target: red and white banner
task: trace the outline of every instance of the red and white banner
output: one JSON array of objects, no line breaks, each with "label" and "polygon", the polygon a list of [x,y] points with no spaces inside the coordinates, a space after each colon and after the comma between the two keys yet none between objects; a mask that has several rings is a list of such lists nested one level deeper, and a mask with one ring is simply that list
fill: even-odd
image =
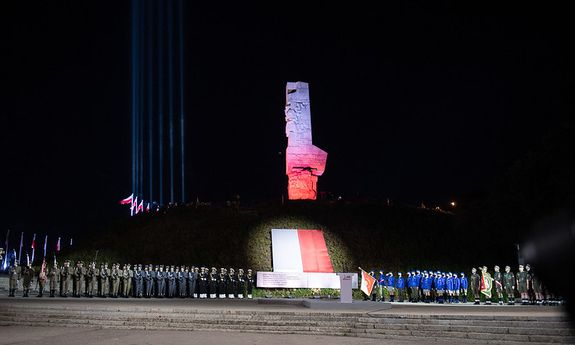
[{"label": "red and white banner", "polygon": [[318,230],[284,229],[272,229],[272,246],[273,266],[274,272],[313,272],[332,273],[334,272],[322,231]]},{"label": "red and white banner", "polygon": [[123,205],[128,204],[132,204],[133,200],[133,193],[128,197],[126,198],[121,200],[120,203],[121,204]]},{"label": "red and white banner", "polygon": [[362,270],[361,271],[362,275],[361,284],[361,289],[365,294],[369,296],[371,293],[373,288],[376,281],[376,278],[369,275],[366,271]]}]

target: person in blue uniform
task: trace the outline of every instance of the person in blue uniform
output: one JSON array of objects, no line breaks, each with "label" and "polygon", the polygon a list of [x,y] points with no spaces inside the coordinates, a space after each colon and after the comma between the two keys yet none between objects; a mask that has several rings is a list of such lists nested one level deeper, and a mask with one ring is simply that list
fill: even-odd
[{"label": "person in blue uniform", "polygon": [[395,296],[395,278],[392,272],[388,272],[386,276],[386,285],[390,300],[390,302],[394,302]]},{"label": "person in blue uniform", "polygon": [[464,273],[462,271],[460,274],[460,296],[462,300],[462,303],[467,303],[468,289],[468,280]]},{"label": "person in blue uniform", "polygon": [[460,279],[455,272],[452,272],[454,289],[454,303],[459,303],[459,297],[461,285],[461,283]]},{"label": "person in blue uniform", "polygon": [[421,286],[423,293],[423,298],[425,303],[430,303],[431,301],[431,294],[432,282],[433,278],[431,277],[427,271],[424,271],[424,274],[421,280]]},{"label": "person in blue uniform", "polygon": [[439,304],[443,304],[444,303],[445,283],[445,278],[443,274],[439,272],[437,272],[436,277],[437,275],[436,282],[436,300]]},{"label": "person in blue uniform", "polygon": [[397,294],[398,298],[398,302],[404,302],[405,290],[405,278],[402,277],[402,273],[400,272],[398,272],[398,277],[396,282]]},{"label": "person in blue uniform", "polygon": [[386,277],[382,269],[381,271],[380,269],[378,278],[377,282],[379,283],[377,284],[379,295],[379,300],[382,302],[386,301],[385,300],[385,292],[384,292],[386,284]]}]

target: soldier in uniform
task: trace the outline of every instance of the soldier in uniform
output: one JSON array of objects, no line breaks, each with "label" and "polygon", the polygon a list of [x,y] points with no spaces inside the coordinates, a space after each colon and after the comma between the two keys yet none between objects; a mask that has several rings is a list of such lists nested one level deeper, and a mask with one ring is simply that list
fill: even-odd
[{"label": "soldier in uniform", "polygon": [[468,280],[464,273],[462,272],[459,274],[461,275],[460,282],[460,294],[463,303],[467,303],[468,289]]},{"label": "soldier in uniform", "polygon": [[163,270],[163,265],[160,265],[159,268],[158,273],[157,271],[155,279],[156,287],[156,293],[158,298],[164,298],[165,294],[165,282],[166,276],[165,278],[165,273]]},{"label": "soldier in uniform", "polygon": [[69,260],[66,260],[60,270],[60,297],[68,297],[69,285],[69,279],[71,268],[70,270],[69,264],[70,264]]},{"label": "soldier in uniform", "polygon": [[413,281],[412,294],[413,302],[419,302],[422,295],[420,292],[421,280],[422,276],[420,271],[416,270],[414,274],[412,271]]},{"label": "soldier in uniform", "polygon": [[109,284],[108,280],[109,278],[109,274],[108,270],[107,263],[102,263],[100,267],[98,278],[98,297],[105,298],[106,298],[108,294]]},{"label": "soldier in uniform", "polygon": [[72,277],[74,281],[73,284],[73,296],[76,297],[81,297],[81,295],[84,289],[83,288],[82,283],[84,282],[84,278],[85,270],[83,266],[83,262],[82,261],[78,261],[75,268],[74,268]]},{"label": "soldier in uniform", "polygon": [[42,267],[39,273],[38,278],[38,283],[39,287],[38,288],[38,293],[37,297],[43,297],[43,295],[45,284],[47,280],[47,274],[46,269],[45,262],[43,262]]},{"label": "soldier in uniform", "polygon": [[178,294],[181,298],[185,298],[186,296],[186,281],[188,280],[187,276],[188,274],[185,267],[181,265],[180,269],[180,273],[178,276]]},{"label": "soldier in uniform", "polygon": [[182,297],[181,294],[182,288],[185,287],[185,280],[183,274],[183,268],[176,266],[175,271],[175,288],[174,297]]},{"label": "soldier in uniform", "polygon": [[159,265],[155,265],[155,267],[152,265],[150,265],[150,270],[151,280],[150,284],[151,284],[150,292],[150,296],[153,297],[157,296],[157,295],[156,286],[157,288],[156,280],[157,278],[156,277],[159,270]]},{"label": "soldier in uniform", "polygon": [[189,273],[188,280],[188,289],[189,297],[192,298],[196,298],[196,291],[197,271],[196,267],[192,266]]},{"label": "soldier in uniform", "polygon": [[500,267],[496,265],[494,268],[494,273],[493,277],[495,288],[496,295],[498,299],[498,303],[499,305],[503,305],[503,279],[502,275],[500,271]]},{"label": "soldier in uniform", "polygon": [[23,297],[28,297],[31,283],[35,274],[35,270],[34,269],[31,265],[29,261],[28,260],[27,266],[24,267],[22,271],[23,289]]},{"label": "soldier in uniform", "polygon": [[452,272],[454,288],[454,303],[459,303],[459,297],[461,285],[461,281],[460,279],[455,272]]},{"label": "soldier in uniform", "polygon": [[135,293],[134,297],[139,298],[143,297],[143,274],[142,265],[138,263],[137,267],[135,264],[134,277],[134,281]]},{"label": "soldier in uniform", "polygon": [[527,272],[524,271],[524,267],[523,265],[519,265],[519,271],[516,275],[516,283],[517,289],[521,296],[522,304],[523,305],[527,305],[529,300],[528,292],[527,277]]},{"label": "soldier in uniform", "polygon": [[10,266],[9,273],[9,297],[15,297],[15,292],[17,288],[21,278],[21,268],[18,264],[18,260],[14,260],[13,264]]},{"label": "soldier in uniform", "polygon": [[535,270],[530,269],[531,277],[531,283],[533,292],[535,296],[537,306],[538,305],[542,305],[544,300],[542,284],[540,279],[538,275],[533,271]]},{"label": "soldier in uniform", "polygon": [[533,285],[533,273],[529,264],[528,264],[526,265],[525,266],[525,270],[527,273],[527,283],[529,298],[529,304],[535,305],[536,303],[536,296]]},{"label": "soldier in uniform", "polygon": [[508,301],[508,305],[514,305],[515,301],[515,287],[516,281],[515,276],[511,271],[510,265],[505,267],[505,272],[503,275],[503,280],[504,286]]},{"label": "soldier in uniform", "polygon": [[198,285],[199,297],[200,299],[207,298],[207,286],[208,282],[207,281],[208,277],[207,272],[207,268],[203,267],[201,267],[201,269],[199,277],[199,287]]},{"label": "soldier in uniform", "polygon": [[248,299],[252,299],[253,297],[253,289],[255,286],[255,276],[250,268],[249,270],[248,268],[246,277],[247,287],[247,297]]},{"label": "soldier in uniform", "polygon": [[430,303],[431,301],[431,293],[432,283],[433,277],[426,271],[424,271],[424,274],[421,280],[421,287],[423,291],[424,301],[426,303]]},{"label": "soldier in uniform", "polygon": [[220,268],[220,271],[218,281],[218,293],[219,293],[218,297],[222,299],[227,297],[226,296],[226,288],[227,274],[227,270],[224,268]]},{"label": "soldier in uniform", "polygon": [[122,297],[127,298],[128,298],[130,293],[131,287],[131,282],[132,278],[131,275],[130,264],[124,264],[123,266],[121,279],[122,283]]},{"label": "soldier in uniform", "polygon": [[470,285],[471,291],[474,297],[474,304],[478,305],[479,303],[480,305],[480,298],[479,294],[480,290],[480,277],[477,273],[477,272],[476,268],[472,268],[472,274],[470,277]]},{"label": "soldier in uniform", "polygon": [[200,272],[200,268],[198,267],[194,267],[195,285],[193,289],[194,291],[193,298],[199,298],[200,284],[201,279]]},{"label": "soldier in uniform", "polygon": [[218,286],[217,277],[217,269],[214,267],[212,267],[210,273],[209,272],[208,290],[208,294],[210,299],[214,299],[217,295],[217,291],[216,291]]},{"label": "soldier in uniform", "polygon": [[238,271],[237,280],[237,287],[236,294],[239,299],[243,299],[244,298],[246,283],[243,269],[240,268]]},{"label": "soldier in uniform", "polygon": [[234,269],[230,267],[229,271],[226,285],[227,289],[227,297],[231,299],[236,298],[235,294],[237,289],[237,277]]},{"label": "soldier in uniform", "polygon": [[113,265],[111,273],[112,286],[112,290],[111,294],[113,298],[117,298],[119,294],[120,278],[122,274],[122,272],[120,269],[120,265],[121,264],[117,263]]},{"label": "soldier in uniform", "polygon": [[172,299],[175,295],[175,278],[176,280],[175,273],[175,267],[171,265],[170,270],[167,274],[167,281],[168,293],[167,297]]},{"label": "soldier in uniform", "polygon": [[97,274],[96,263],[92,262],[86,271],[85,280],[86,287],[85,296],[88,297],[93,298],[94,294],[95,286],[97,286],[97,282],[96,281],[98,273]]},{"label": "soldier in uniform", "polygon": [[152,281],[153,283],[152,275],[150,271],[150,266],[146,265],[145,267],[144,265],[144,270],[142,275],[143,283],[143,296],[146,298],[151,298],[152,294]]},{"label": "soldier in uniform", "polygon": [[378,284],[377,285],[378,289],[379,300],[383,302],[385,301],[385,294],[384,292],[386,284],[386,276],[383,271],[384,270],[380,270],[379,272],[378,281],[377,279]]},{"label": "soldier in uniform", "polygon": [[189,267],[187,266],[182,266],[183,272],[183,282],[181,286],[180,295],[183,298],[189,297],[189,280],[190,274]]},{"label": "soldier in uniform", "polygon": [[50,269],[48,274],[49,284],[50,293],[50,297],[55,297],[56,290],[58,285],[58,280],[60,273],[56,260],[55,259],[53,265]]}]

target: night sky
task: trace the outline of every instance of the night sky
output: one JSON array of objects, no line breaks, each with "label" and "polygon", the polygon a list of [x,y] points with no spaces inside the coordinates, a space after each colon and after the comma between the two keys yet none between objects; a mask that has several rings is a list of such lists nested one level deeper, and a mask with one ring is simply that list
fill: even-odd
[{"label": "night sky", "polygon": [[[561,106],[560,92],[561,24],[539,8],[458,7],[447,3],[433,6],[409,2],[382,8],[327,4],[313,8],[283,1],[283,8],[215,4],[209,5],[186,2],[186,39],[187,183],[189,199],[222,201],[239,192],[243,200],[279,199],[286,189],[284,111],[286,81],[310,82],[314,144],[329,153],[326,171],[319,181],[319,190],[345,195],[388,197],[413,204],[441,202],[464,195],[484,191],[517,159],[526,154],[553,124]],[[2,11],[3,94],[0,131],[2,175],[0,228],[32,232],[75,231],[128,213],[117,201],[130,194],[130,2],[60,1],[18,4]]]}]

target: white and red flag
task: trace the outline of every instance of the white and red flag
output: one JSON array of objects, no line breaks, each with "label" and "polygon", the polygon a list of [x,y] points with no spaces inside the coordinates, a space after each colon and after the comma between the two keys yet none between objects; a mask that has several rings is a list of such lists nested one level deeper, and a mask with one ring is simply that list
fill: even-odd
[{"label": "white and red flag", "polygon": [[133,198],[133,193],[128,197],[126,198],[121,200],[120,203],[121,204],[123,205],[132,204]]},{"label": "white and red flag", "polygon": [[59,252],[61,250],[60,237],[58,237],[58,240],[56,246],[56,252]]},{"label": "white and red flag", "polygon": [[376,278],[372,276],[367,272],[360,268],[362,274],[361,279],[361,289],[365,294],[369,296],[371,293],[373,288],[376,281]]},{"label": "white and red flag", "polygon": [[31,261],[32,263],[34,262],[35,252],[35,242],[36,234],[33,234],[33,237],[31,245],[32,253],[32,257]]},{"label": "white and red flag", "polygon": [[318,230],[286,229],[272,229],[272,244],[273,264],[274,272],[313,272],[332,273],[334,272],[322,231]]},{"label": "white and red flag", "polygon": [[143,200],[141,201],[140,202],[137,208],[137,213],[142,212],[143,212],[144,208],[143,210]]}]

